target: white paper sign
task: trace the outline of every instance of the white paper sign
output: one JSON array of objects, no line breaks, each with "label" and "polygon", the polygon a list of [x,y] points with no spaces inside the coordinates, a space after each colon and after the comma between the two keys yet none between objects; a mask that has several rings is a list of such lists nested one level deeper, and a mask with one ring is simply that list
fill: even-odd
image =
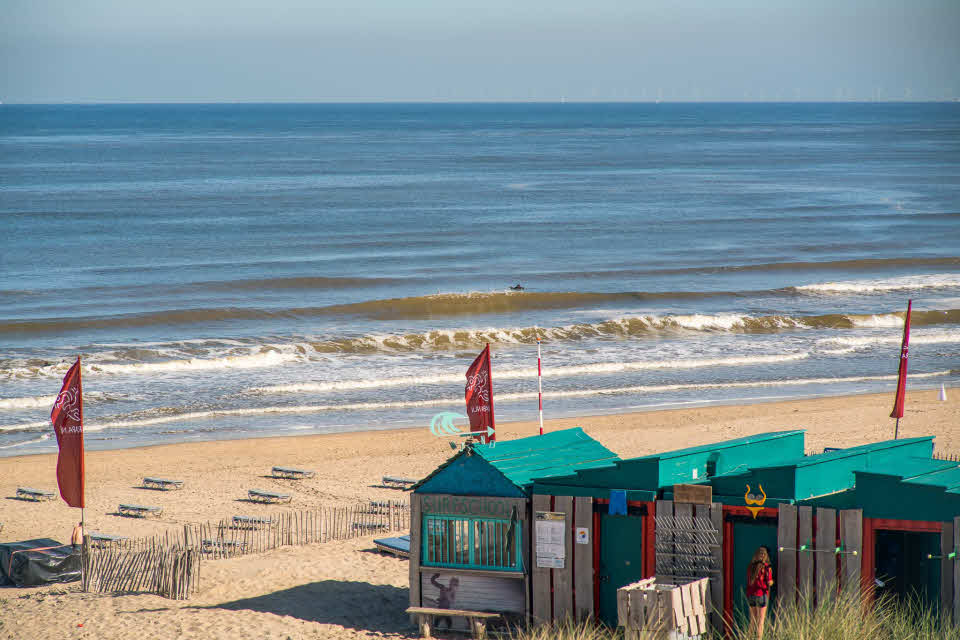
[{"label": "white paper sign", "polygon": [[589,544],[589,531],[587,527],[576,527],[576,543],[584,545]]},{"label": "white paper sign", "polygon": [[536,566],[542,568],[553,568],[560,569],[564,568],[565,558],[565,514],[557,512],[538,512],[535,515],[536,559]]}]

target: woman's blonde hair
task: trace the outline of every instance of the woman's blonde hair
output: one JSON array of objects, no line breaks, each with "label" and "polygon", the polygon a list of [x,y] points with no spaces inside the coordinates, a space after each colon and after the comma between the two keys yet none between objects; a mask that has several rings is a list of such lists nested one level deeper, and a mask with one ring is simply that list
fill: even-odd
[{"label": "woman's blonde hair", "polygon": [[760,545],[755,552],[748,566],[748,584],[754,583],[761,569],[770,564],[770,559],[766,547]]}]

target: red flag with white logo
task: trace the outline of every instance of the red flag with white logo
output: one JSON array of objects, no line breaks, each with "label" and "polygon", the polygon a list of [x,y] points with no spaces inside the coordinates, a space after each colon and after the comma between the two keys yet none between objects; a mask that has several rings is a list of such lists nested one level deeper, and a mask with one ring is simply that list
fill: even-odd
[{"label": "red flag with white logo", "polygon": [[481,440],[489,442],[496,440],[493,402],[490,348],[488,344],[467,370],[465,391],[466,407],[472,433],[482,434]]},{"label": "red flag with white logo", "polygon": [[905,393],[905,387],[907,375],[908,355],[908,345],[909,341],[912,300],[909,300],[906,314],[899,366],[898,377],[898,381],[895,402],[890,418],[903,418],[904,413]]},{"label": "red flag with white logo", "polygon": [[82,393],[80,358],[69,370],[64,378],[63,385],[51,412],[50,417],[54,427],[59,449],[57,468],[57,478],[61,496],[68,505],[79,508],[84,508],[84,457]]}]

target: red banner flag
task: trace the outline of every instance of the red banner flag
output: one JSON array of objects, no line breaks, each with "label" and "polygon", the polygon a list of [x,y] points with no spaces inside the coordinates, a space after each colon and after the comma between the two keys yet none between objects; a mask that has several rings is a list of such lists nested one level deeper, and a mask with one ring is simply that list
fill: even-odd
[{"label": "red banner flag", "polygon": [[61,496],[68,505],[79,508],[84,508],[84,459],[82,393],[80,358],[79,357],[64,378],[63,385],[51,412],[50,417],[54,427],[59,449],[57,468],[57,478]]},{"label": "red banner flag", "polygon": [[465,392],[466,406],[472,432],[484,434],[480,440],[490,442],[496,440],[495,431],[490,354],[489,343],[467,370]]},{"label": "red banner flag", "polygon": [[910,321],[912,304],[912,300],[909,300],[905,320],[904,330],[900,357],[897,388],[895,402],[893,409],[890,415],[891,418],[902,418],[904,414],[905,388],[907,375],[908,355],[908,348],[910,329]]}]

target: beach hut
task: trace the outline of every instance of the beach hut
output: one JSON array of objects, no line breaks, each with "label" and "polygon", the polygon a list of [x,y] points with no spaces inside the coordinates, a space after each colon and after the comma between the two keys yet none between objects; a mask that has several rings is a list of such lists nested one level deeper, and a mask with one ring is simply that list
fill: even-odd
[{"label": "beach hut", "polygon": [[[616,589],[651,576],[678,581],[710,576],[712,601],[723,602],[722,560],[723,505],[710,498],[710,478],[745,470],[762,461],[785,460],[803,455],[803,430],[790,430],[763,434],[612,462],[568,475],[537,479],[533,488],[534,511],[547,509],[574,514],[576,540],[571,567],[533,572],[533,616],[539,620],[560,620],[570,611],[580,618],[592,615],[609,624],[617,625]],[[557,585],[574,584],[573,590],[558,590]],[[675,485],[682,494],[673,500]],[[714,627],[723,622],[713,615]]]},{"label": "beach hut", "polygon": [[535,481],[532,498],[534,512],[548,510],[572,514],[574,545],[570,567],[546,570],[534,568],[532,613],[537,620],[557,620],[571,612],[580,617],[593,615],[610,624],[617,624],[616,591],[620,587],[648,577],[677,582],[709,576],[713,626],[728,624],[747,612],[744,594],[746,567],[758,546],[768,547],[777,577],[773,597],[792,601],[801,593],[813,598],[847,586],[922,598],[925,603],[960,613],[960,570],[954,553],[960,545],[960,462],[933,458],[933,437],[899,439],[806,455],[803,430],[759,434],[718,443],[621,460]]},{"label": "beach hut", "polygon": [[[410,607],[499,612],[508,623],[526,623],[531,613],[531,574],[536,561],[531,542],[536,515],[531,510],[531,492],[534,478],[547,478],[610,463],[619,459],[614,453],[590,437],[579,427],[531,437],[488,444],[470,444],[412,487],[411,499],[410,586]],[[564,552],[571,542],[564,538],[563,521],[557,522],[542,516],[540,529],[556,533],[560,536],[545,553],[554,564],[565,564]],[[455,618],[451,622],[462,627],[463,621]]]}]

